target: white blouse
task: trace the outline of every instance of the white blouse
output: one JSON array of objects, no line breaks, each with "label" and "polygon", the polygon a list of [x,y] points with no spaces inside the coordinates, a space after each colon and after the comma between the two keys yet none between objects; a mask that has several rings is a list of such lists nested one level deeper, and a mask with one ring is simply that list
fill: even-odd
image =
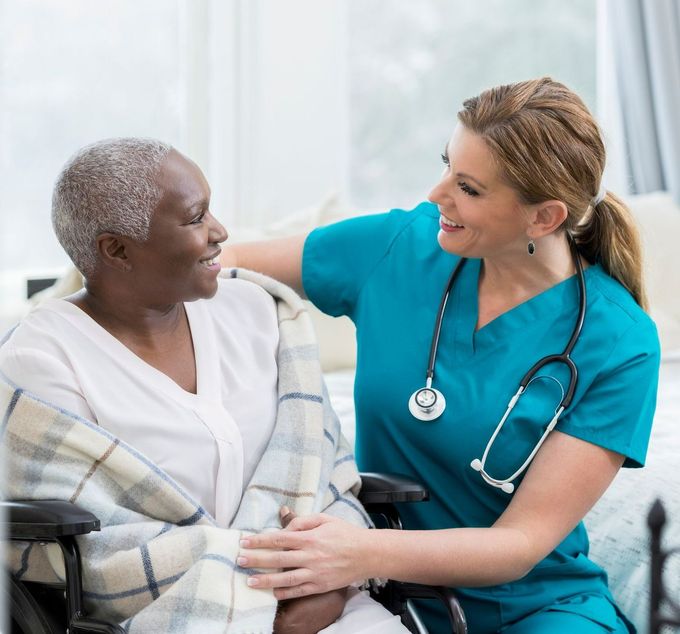
[{"label": "white blouse", "polygon": [[162,372],[149,365],[71,302],[53,298],[36,307],[18,326],[0,352],[0,369],[11,381],[48,402],[93,421],[148,457],[184,487],[224,528],[228,526],[236,512],[244,490],[271,436],[277,411],[277,370],[278,326],[273,298],[258,286],[240,279],[220,279],[216,297],[185,304],[194,347],[197,377],[197,394],[188,393]]}]

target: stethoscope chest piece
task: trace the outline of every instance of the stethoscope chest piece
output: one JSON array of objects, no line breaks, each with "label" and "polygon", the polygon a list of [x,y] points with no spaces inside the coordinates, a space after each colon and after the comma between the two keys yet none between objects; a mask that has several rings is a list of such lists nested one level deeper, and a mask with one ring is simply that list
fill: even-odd
[{"label": "stethoscope chest piece", "polygon": [[424,387],[413,393],[409,400],[409,412],[417,419],[423,421],[431,421],[437,419],[443,412],[446,406],[445,396],[438,390],[431,387]]}]

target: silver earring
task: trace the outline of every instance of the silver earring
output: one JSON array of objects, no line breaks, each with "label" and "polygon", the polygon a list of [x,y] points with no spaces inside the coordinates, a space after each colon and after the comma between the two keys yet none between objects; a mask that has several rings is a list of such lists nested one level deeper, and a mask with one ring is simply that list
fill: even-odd
[{"label": "silver earring", "polygon": [[530,256],[533,256],[535,252],[536,247],[534,241],[530,240],[527,245],[527,251]]}]

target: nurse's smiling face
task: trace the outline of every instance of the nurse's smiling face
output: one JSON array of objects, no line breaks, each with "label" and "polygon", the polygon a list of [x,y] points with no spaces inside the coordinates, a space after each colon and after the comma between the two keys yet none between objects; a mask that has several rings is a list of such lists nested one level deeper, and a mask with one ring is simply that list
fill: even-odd
[{"label": "nurse's smiling face", "polygon": [[442,156],[445,166],[441,180],[430,193],[429,200],[437,205],[440,213],[440,231],[438,235],[439,244],[445,251],[466,257],[482,258],[526,252],[528,218],[522,211],[522,204],[516,192],[502,180],[493,156],[483,139],[459,124],[456,128]]}]

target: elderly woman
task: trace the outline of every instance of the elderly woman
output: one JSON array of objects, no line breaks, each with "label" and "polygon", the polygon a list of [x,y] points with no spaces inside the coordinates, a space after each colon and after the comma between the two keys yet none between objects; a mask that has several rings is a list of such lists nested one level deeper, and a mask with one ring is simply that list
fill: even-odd
[{"label": "elderly woman", "polygon": [[[0,350],[0,371],[13,383],[67,416],[71,426],[54,452],[45,449],[61,428],[53,421],[33,444],[51,456],[18,460],[11,481],[31,481],[29,474],[40,470],[39,487],[13,493],[42,496],[47,491],[94,507],[105,528],[98,543],[116,544],[119,551],[104,554],[85,543],[85,589],[107,607],[92,606],[95,612],[130,622],[131,631],[224,631],[228,622],[241,622],[250,631],[271,631],[275,602],[270,591],[249,588],[234,561],[241,532],[278,526],[278,509],[284,502],[300,513],[326,509],[361,525],[366,518],[349,489],[357,490],[356,468],[329,412],[319,416],[321,397],[300,404],[300,386],[278,372],[295,349],[286,343],[283,326],[294,328],[297,297],[278,283],[235,271],[230,279],[218,279],[220,247],[228,233],[210,212],[210,187],[197,165],[165,143],[143,139],[111,139],[83,148],[65,165],[53,192],[53,220],[56,236],[86,280],[83,290],[67,298],[46,300],[20,324]],[[343,590],[287,603],[273,624],[276,632],[352,631],[405,632],[397,619],[362,594]],[[145,593],[121,585],[120,578],[134,579],[143,574]],[[78,476],[77,460],[83,453],[93,459],[85,477]],[[34,432],[34,423],[11,429],[10,439]],[[229,563],[226,569],[206,573],[207,561]],[[320,448],[311,440],[326,433],[334,440]],[[318,365],[304,370],[320,385]],[[114,461],[122,446],[126,452],[121,468]],[[102,497],[114,500],[113,508],[98,506]],[[234,546],[230,552],[219,550],[226,541]],[[178,547],[173,534],[189,540]],[[162,618],[153,610],[165,602]],[[141,462],[146,471],[135,481]],[[174,507],[167,501],[181,493]],[[21,560],[32,561],[27,548]],[[210,551],[205,543],[220,543]],[[73,486],[65,484],[73,472]]]}]

